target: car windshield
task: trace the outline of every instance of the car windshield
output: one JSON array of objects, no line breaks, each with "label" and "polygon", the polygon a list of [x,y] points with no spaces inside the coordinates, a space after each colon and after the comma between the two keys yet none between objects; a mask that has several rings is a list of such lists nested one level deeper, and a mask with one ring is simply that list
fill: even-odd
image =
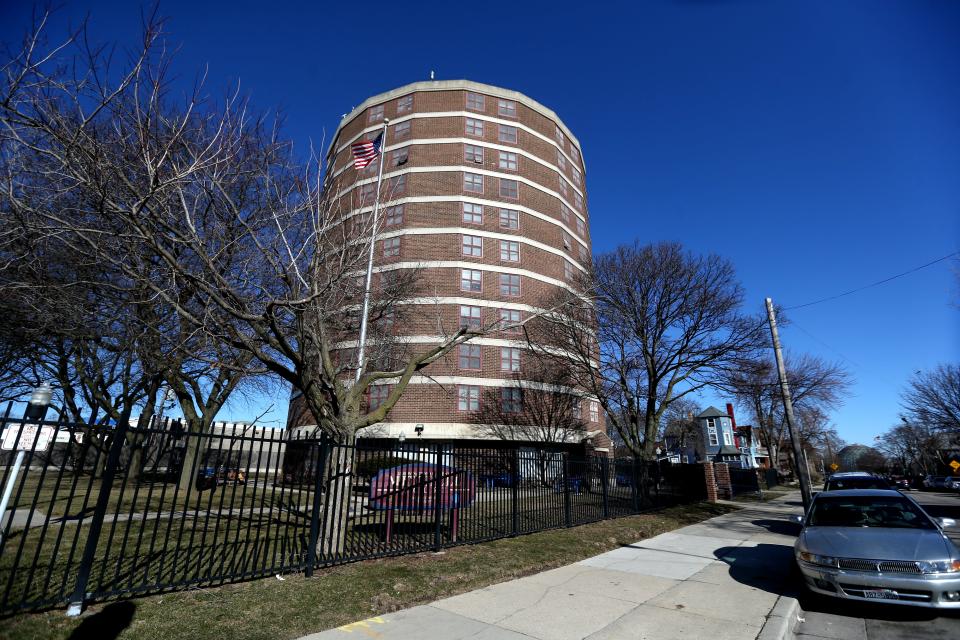
[{"label": "car windshield", "polygon": [[844,497],[818,497],[812,506],[807,526],[873,527],[884,528],[908,528],[932,529],[936,527],[923,512],[908,500],[904,498],[877,496],[846,496]]},{"label": "car windshield", "polygon": [[889,485],[884,479],[876,477],[849,477],[845,478],[835,478],[828,480],[826,491],[850,489],[890,489]]}]

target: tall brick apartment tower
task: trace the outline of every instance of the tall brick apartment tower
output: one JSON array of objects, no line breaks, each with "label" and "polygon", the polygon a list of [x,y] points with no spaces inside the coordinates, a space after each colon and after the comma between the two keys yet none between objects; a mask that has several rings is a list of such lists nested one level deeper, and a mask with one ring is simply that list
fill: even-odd
[{"label": "tall brick apartment tower", "polygon": [[[354,194],[355,210],[371,209],[377,177],[377,162],[360,171],[354,170],[350,144],[378,136],[387,117],[380,229],[376,245],[374,282],[393,270],[419,268],[426,297],[407,301],[410,321],[398,322],[394,332],[411,345],[439,344],[437,313],[447,328],[469,323],[486,326],[495,321],[515,322],[539,310],[537,303],[585,269],[591,256],[583,161],[579,142],[553,111],[521,93],[467,80],[417,82],[371,97],[343,118],[327,154],[328,180],[342,194]],[[470,341],[431,366],[413,382],[383,424],[370,428],[360,436],[397,438],[402,431],[409,439],[473,439],[479,437],[476,423],[481,403],[499,400],[508,407],[515,397],[517,373],[525,354],[521,331],[499,331]],[[569,390],[583,397],[576,408],[587,427],[585,437],[601,447],[607,442],[602,412],[597,403],[575,388]],[[309,421],[292,398],[289,427],[307,426]],[[368,402],[377,403],[388,389],[373,387]]]}]

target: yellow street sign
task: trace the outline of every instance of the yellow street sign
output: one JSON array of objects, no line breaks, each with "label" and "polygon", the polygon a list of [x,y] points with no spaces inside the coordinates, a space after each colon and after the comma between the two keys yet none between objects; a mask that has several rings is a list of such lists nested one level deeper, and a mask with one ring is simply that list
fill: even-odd
[{"label": "yellow street sign", "polygon": [[839,465],[835,463],[831,463],[830,468],[834,471],[836,471],[839,467]]},{"label": "yellow street sign", "polygon": [[955,472],[959,467],[960,469],[960,463],[956,460],[952,460],[949,466],[954,469]]}]

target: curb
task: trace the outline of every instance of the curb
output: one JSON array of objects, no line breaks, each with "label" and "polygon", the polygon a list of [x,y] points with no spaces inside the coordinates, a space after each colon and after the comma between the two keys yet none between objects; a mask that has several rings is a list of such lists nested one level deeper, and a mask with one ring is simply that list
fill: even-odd
[{"label": "curb", "polygon": [[800,612],[799,600],[789,596],[780,596],[767,618],[756,640],[785,640],[792,637]]}]

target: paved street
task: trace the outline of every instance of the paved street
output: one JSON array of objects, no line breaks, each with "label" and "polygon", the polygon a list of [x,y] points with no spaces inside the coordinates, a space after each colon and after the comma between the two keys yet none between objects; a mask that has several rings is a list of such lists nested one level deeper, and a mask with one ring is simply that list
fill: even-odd
[{"label": "paved street", "polygon": [[572,565],[308,636],[308,640],[343,640],[365,636],[382,640],[496,640],[617,640],[621,639],[684,640],[708,637],[715,640],[755,640],[784,590],[790,589],[794,528],[786,518],[800,509],[796,495],[778,500],[759,504],[605,553]]},{"label": "paved street", "polygon": [[[853,640],[905,640],[933,638],[940,640],[960,638],[960,612],[944,614],[929,610],[885,604],[861,604],[816,597],[804,591],[800,598],[804,621],[796,628],[796,639],[801,640],[832,639]],[[960,496],[956,493],[908,491],[909,495],[919,503],[934,517],[951,517],[960,520]],[[948,533],[956,545],[960,543],[960,527],[953,527]]]}]

